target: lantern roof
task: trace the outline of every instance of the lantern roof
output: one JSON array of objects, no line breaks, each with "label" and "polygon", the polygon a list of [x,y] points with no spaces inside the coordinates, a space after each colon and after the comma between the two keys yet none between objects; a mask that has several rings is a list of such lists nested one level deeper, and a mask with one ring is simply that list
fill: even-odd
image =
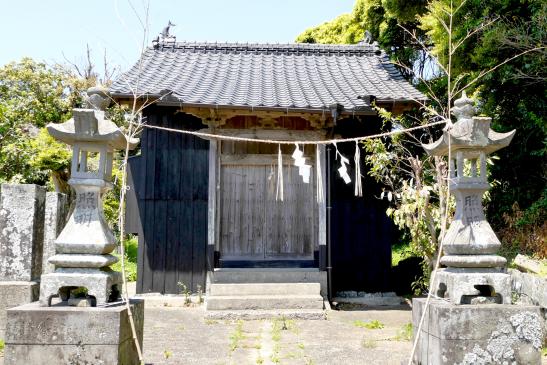
[{"label": "lantern roof", "polygon": [[461,150],[483,151],[484,153],[489,154],[494,152],[509,145],[516,131],[516,129],[506,133],[499,133],[490,129],[491,117],[480,117],[474,116],[476,110],[473,104],[473,100],[467,97],[464,91],[461,98],[455,101],[452,111],[457,120],[452,127],[443,131],[443,135],[436,141],[432,143],[422,145],[429,155],[443,156],[448,155],[449,145],[452,153]]},{"label": "lantern roof", "polygon": [[48,123],[47,128],[50,135],[56,139],[70,145],[80,142],[86,142],[100,144],[105,144],[114,149],[120,150],[125,149],[128,141],[130,149],[134,149],[140,140],[137,138],[131,138],[126,136],[115,123],[105,117],[104,111],[97,109],[108,107],[108,96],[105,91],[97,88],[91,88],[88,92],[88,104],[94,109],[73,109],[73,118],[63,123]]}]

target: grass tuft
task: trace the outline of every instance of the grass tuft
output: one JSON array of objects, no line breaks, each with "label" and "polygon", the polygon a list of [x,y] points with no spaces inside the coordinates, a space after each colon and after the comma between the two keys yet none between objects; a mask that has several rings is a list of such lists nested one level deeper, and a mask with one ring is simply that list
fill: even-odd
[{"label": "grass tuft", "polygon": [[243,332],[243,321],[239,320],[234,331],[230,336],[230,350],[233,351],[239,347],[239,342],[244,339],[245,339],[245,336]]},{"label": "grass tuft", "polygon": [[382,329],[384,328],[384,324],[381,322],[377,320],[373,320],[368,322],[365,322],[360,320],[356,320],[353,322],[354,326],[362,328],[371,329]]},{"label": "grass tuft", "polygon": [[398,331],[394,339],[398,341],[409,341],[412,339],[413,331],[413,327],[412,323],[409,322],[402,326]]}]

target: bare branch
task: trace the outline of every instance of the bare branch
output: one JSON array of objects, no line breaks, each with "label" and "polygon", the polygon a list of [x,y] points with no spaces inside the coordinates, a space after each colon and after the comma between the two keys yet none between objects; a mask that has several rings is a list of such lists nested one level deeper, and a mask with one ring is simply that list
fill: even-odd
[{"label": "bare branch", "polygon": [[[410,31],[405,27],[399,24],[396,24],[401,28],[407,33],[421,46],[422,50],[428,54],[432,59],[436,59],[432,53],[430,52],[423,42],[424,41],[419,40],[415,33]],[[439,63],[439,67],[446,73],[446,70],[443,65]]]},{"label": "bare branch", "polygon": [[457,42],[456,43],[456,44],[452,46],[452,54],[454,54],[459,47],[467,40],[475,34],[481,31],[492,24],[499,20],[499,17],[497,17],[485,23],[484,23],[479,26],[471,31],[468,30],[466,36],[465,36]]},{"label": "bare branch", "polygon": [[457,95],[464,90],[465,90],[470,86],[479,80],[486,75],[492,72],[511,61],[517,58],[529,53],[547,49],[547,46],[543,46],[541,47],[536,47],[522,52],[505,60],[497,65],[488,70],[484,71],[481,71],[477,77],[476,77],[464,86],[456,91],[454,94]]},{"label": "bare branch", "polygon": [[76,64],[72,62],[65,56],[64,52],[61,52],[63,57],[65,61],[71,65],[80,77],[84,78],[84,76],[80,70],[80,68]]}]

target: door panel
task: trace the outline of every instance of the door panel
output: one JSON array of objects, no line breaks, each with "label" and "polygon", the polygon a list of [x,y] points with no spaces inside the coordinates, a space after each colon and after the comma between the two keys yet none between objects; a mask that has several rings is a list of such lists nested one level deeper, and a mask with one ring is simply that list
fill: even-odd
[{"label": "door panel", "polygon": [[[291,166],[284,166],[284,201],[275,201],[275,194],[268,196],[265,223],[265,231],[267,232],[264,249],[266,258],[295,259],[313,259],[314,226],[313,221],[314,216],[313,197],[313,183],[305,184],[299,175],[298,168]],[[311,175],[310,182],[314,181]]]},{"label": "door panel", "polygon": [[[220,247],[222,260],[313,259],[315,223],[314,184],[303,184],[296,167],[287,165],[283,166],[284,184],[284,201],[275,201],[277,172],[275,168],[269,165],[223,165],[221,169]],[[310,182],[314,181],[312,175]]]},{"label": "door panel", "polygon": [[265,203],[264,190],[265,167],[258,168],[254,166],[228,166],[221,169],[221,200],[221,211],[220,222],[221,228],[220,232],[221,250],[223,257],[240,258],[244,256],[252,258],[261,259],[264,255],[263,233],[262,228],[264,220]]}]

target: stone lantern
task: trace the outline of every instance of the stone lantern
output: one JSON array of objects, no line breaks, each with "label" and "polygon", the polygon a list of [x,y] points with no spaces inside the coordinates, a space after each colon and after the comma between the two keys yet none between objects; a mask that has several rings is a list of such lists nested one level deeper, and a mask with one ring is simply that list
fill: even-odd
[{"label": "stone lantern", "polygon": [[116,240],[104,218],[101,196],[113,187],[111,181],[113,154],[114,150],[125,150],[128,141],[131,149],[138,143],[138,139],[129,138],[111,121],[105,118],[104,110],[109,104],[110,100],[106,91],[100,88],[89,88],[88,93],[89,109],[73,109],[73,118],[63,124],[49,124],[46,129],[56,139],[73,146],[73,156],[69,183],[75,190],[75,207],[65,227],[55,242],[56,254],[47,261],[57,267],[53,273],[42,275],[40,291],[40,305],[49,306],[54,295],[59,294],[63,302],[69,298],[70,290],[80,287],[87,288],[89,296],[95,297],[96,305],[102,305],[118,298],[121,281],[121,274],[113,271],[108,267],[117,261],[117,257],[110,254],[116,247]]},{"label": "stone lantern", "polygon": [[489,188],[486,171],[487,155],[508,145],[515,134],[515,130],[507,133],[497,133],[490,129],[491,118],[474,116],[475,110],[472,100],[463,93],[462,97],[455,101],[453,112],[457,119],[452,128],[443,132],[443,136],[438,141],[422,146],[430,155],[441,156],[448,156],[450,147],[450,168],[449,187],[456,200],[456,210],[454,219],[443,240],[444,255],[440,263],[448,268],[438,270],[436,275],[435,294],[449,299],[453,304],[473,304],[481,302],[511,304],[511,292],[510,277],[505,271],[506,259],[496,254],[501,244],[483,214],[482,199],[483,195]]}]

